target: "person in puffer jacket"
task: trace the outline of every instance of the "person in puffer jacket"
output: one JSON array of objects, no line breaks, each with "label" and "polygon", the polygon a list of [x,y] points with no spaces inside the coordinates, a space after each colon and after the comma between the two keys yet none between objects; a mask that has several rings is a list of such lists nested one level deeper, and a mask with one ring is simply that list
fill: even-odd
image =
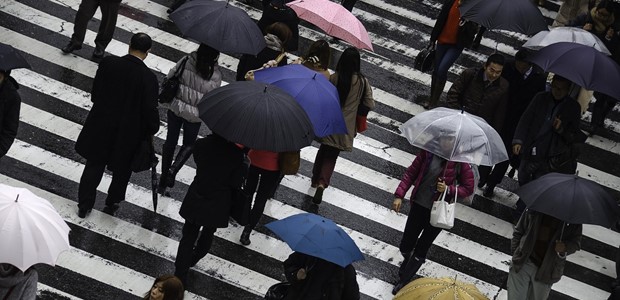
[{"label": "person in puffer jacket", "polygon": [[[162,173],[157,191],[164,196],[166,188],[174,187],[176,174],[192,154],[193,145],[196,140],[202,122],[199,116],[198,105],[202,100],[204,94],[220,86],[222,81],[222,75],[217,62],[219,55],[218,51],[205,44],[201,44],[197,50],[182,58],[169,72],[167,78],[171,78],[186,59],[180,79],[180,86],[176,96],[169,105],[167,113],[168,132],[162,151]],[[180,133],[181,128],[183,128],[183,144],[173,162],[173,157]]]}]

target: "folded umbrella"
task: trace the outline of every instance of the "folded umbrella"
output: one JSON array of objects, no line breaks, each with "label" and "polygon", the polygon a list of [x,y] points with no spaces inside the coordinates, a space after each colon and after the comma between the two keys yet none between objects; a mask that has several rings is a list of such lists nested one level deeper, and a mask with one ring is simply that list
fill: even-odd
[{"label": "folded umbrella", "polygon": [[274,68],[269,68],[258,71],[254,74],[256,81],[272,84],[280,88],[295,98],[307,114],[314,128],[314,132],[317,137],[322,137],[333,134],[347,134],[347,129],[340,105],[338,92],[335,86],[324,76],[302,65],[295,64]]},{"label": "folded umbrella", "polygon": [[533,35],[541,31],[548,30],[548,26],[545,18],[537,7],[528,0],[468,0],[462,2],[459,8],[462,18],[473,21],[489,29],[506,30],[521,33],[528,35]]},{"label": "folded umbrella", "polygon": [[395,295],[394,300],[426,300],[428,299],[443,300],[468,299],[473,300],[485,300],[490,299],[480,292],[480,291],[474,284],[466,283],[459,281],[454,278],[445,277],[443,278],[420,278],[413,281],[405,286]]},{"label": "folded umbrella", "polygon": [[529,56],[528,60],[539,66],[546,72],[552,72],[564,77],[581,86],[589,90],[597,91],[612,97],[616,99],[620,99],[620,68],[616,62],[606,55],[589,46],[568,42],[558,42],[545,47]]},{"label": "folded umbrella", "polygon": [[293,97],[276,86],[254,81],[241,81],[231,83],[213,90],[206,94],[198,106],[200,118],[213,131],[230,141],[244,145],[249,148],[253,149],[277,152],[296,151],[311,144],[314,137],[312,124],[304,110]]},{"label": "folded umbrella", "polygon": [[349,11],[340,4],[327,0],[296,0],[286,4],[296,12],[299,18],[315,25],[330,35],[343,40],[360,49],[374,50],[367,31],[361,22]]},{"label": "folded umbrella", "polygon": [[607,55],[611,55],[611,53],[598,37],[588,31],[575,27],[557,27],[547,31],[541,31],[529,39],[523,46],[523,47],[534,50],[538,50],[549,45],[560,42],[567,42],[576,43],[592,47],[601,52]]},{"label": "folded umbrella", "polygon": [[498,133],[489,125],[483,119],[462,111],[440,107],[420,113],[401,125],[400,130],[412,145],[430,152],[450,161],[470,163],[477,165],[485,165],[490,166],[509,159],[504,144]]},{"label": "folded umbrella", "polygon": [[11,46],[1,43],[0,44],[0,70],[6,71],[14,69],[23,68],[31,68],[27,61],[24,58],[16,49]]},{"label": "folded umbrella", "polygon": [[350,236],[332,221],[318,215],[309,213],[303,213],[301,214],[293,215],[283,219],[266,224],[265,226],[275,233],[295,251],[323,259],[341,266],[345,267],[355,261],[364,260],[364,256]]},{"label": "folded umbrella", "polygon": [[43,199],[26,189],[0,184],[0,263],[8,263],[24,271],[34,264],[43,263],[54,266],[60,253],[70,248],[68,234],[70,229],[49,201]]},{"label": "folded umbrella", "polygon": [[242,53],[254,55],[258,54],[266,45],[263,35],[260,29],[257,25],[244,10],[230,5],[228,1],[208,0],[195,0],[187,2],[170,14],[170,18],[179,28],[184,36],[191,38],[208,45],[221,52],[228,53]]},{"label": "folded umbrella", "polygon": [[599,185],[595,182],[572,174],[549,173],[520,187],[516,192],[526,204],[528,208],[554,217],[568,223],[577,224],[591,224],[600,225],[607,228],[611,227],[620,217],[620,210],[614,198]]}]

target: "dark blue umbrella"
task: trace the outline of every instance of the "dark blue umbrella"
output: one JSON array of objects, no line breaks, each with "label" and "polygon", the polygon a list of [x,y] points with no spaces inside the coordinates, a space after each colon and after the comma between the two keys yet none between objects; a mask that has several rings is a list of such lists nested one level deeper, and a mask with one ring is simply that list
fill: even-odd
[{"label": "dark blue umbrella", "polygon": [[307,213],[302,213],[266,224],[266,227],[275,233],[295,251],[323,259],[341,266],[345,267],[355,261],[364,260],[364,256],[350,236],[332,221],[315,214]]},{"label": "dark blue umbrella", "polygon": [[170,14],[170,18],[179,28],[183,35],[208,45],[221,52],[230,53],[244,53],[254,55],[258,54],[266,45],[262,32],[256,24],[245,11],[229,4],[228,1],[206,0],[193,0],[184,4]]},{"label": "dark blue umbrella", "polygon": [[528,0],[468,0],[463,2],[459,8],[462,18],[475,22],[489,29],[505,30],[522,33],[531,36],[541,31],[548,30],[548,26],[544,17],[538,8]]},{"label": "dark blue umbrella", "polygon": [[610,96],[616,99],[620,99],[620,67],[609,57],[592,47],[576,43],[566,42],[558,42],[545,47],[527,58],[528,60],[540,66],[544,71],[558,74],[587,89],[597,91]]},{"label": "dark blue umbrella", "polygon": [[336,87],[324,76],[302,65],[295,64],[274,68],[268,68],[255,72],[255,80],[275,85],[293,96],[306,112],[314,128],[314,132],[317,137],[322,137],[333,134],[347,134],[347,129],[340,105],[339,96]]},{"label": "dark blue umbrella", "polygon": [[24,68],[30,68],[29,64],[17,50],[11,46],[1,43],[0,44],[0,70],[4,71],[8,71],[13,69]]}]

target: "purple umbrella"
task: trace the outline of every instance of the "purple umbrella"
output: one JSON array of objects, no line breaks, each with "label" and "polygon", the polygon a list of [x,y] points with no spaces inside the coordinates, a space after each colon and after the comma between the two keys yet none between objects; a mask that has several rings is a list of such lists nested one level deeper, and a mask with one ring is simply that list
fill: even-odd
[{"label": "purple umbrella", "polygon": [[620,98],[620,68],[616,62],[604,54],[598,51],[593,47],[580,44],[567,42],[560,42],[544,47],[532,55],[528,59],[539,66],[545,71],[554,73],[564,77],[581,86],[589,90],[597,91],[617,99]]}]

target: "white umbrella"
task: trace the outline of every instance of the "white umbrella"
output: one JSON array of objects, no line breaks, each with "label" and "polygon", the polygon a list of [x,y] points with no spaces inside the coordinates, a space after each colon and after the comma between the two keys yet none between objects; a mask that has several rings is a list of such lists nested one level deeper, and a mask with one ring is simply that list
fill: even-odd
[{"label": "white umbrella", "polygon": [[604,44],[598,37],[587,31],[576,27],[557,27],[547,31],[541,31],[529,39],[523,46],[523,47],[534,50],[538,50],[549,45],[560,42],[571,42],[593,47],[597,50],[607,55],[612,55]]},{"label": "white umbrella", "polygon": [[508,156],[503,141],[497,132],[481,118],[462,111],[440,107],[416,115],[401,126],[400,130],[412,145],[430,152],[443,158],[452,161],[491,166],[508,159]]},{"label": "white umbrella", "polygon": [[70,248],[68,234],[70,229],[49,201],[43,199],[26,189],[0,184],[0,263],[8,263],[24,271],[34,264],[41,263],[54,265],[60,253]]}]

